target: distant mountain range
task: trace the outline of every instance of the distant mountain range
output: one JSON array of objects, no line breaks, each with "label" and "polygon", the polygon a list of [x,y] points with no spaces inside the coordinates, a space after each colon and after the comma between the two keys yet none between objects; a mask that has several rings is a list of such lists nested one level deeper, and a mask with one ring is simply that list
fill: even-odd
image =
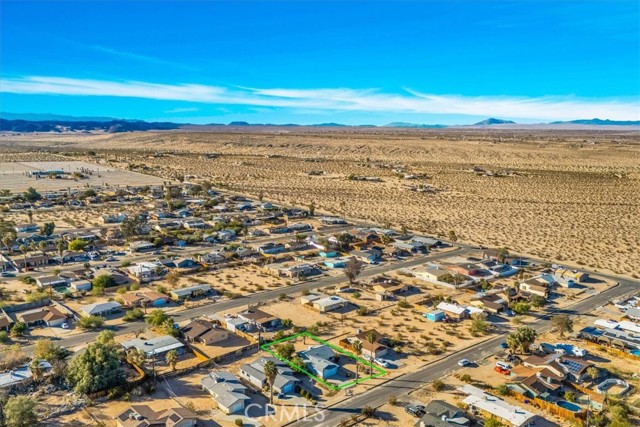
[{"label": "distant mountain range", "polygon": [[484,126],[491,125],[510,124],[517,124],[513,121],[493,118],[489,118],[474,124],[474,126]]},{"label": "distant mountain range", "polygon": [[[206,127],[294,127],[298,126],[313,127],[344,127],[351,126],[338,123],[323,123],[311,125],[287,124],[254,124],[243,121],[235,121],[228,124],[219,124],[195,125],[183,123],[163,122],[148,122],[140,120],[120,119],[108,117],[77,117],[51,114],[21,113],[10,113],[0,112],[0,131],[19,132],[25,133],[32,132],[84,132],[101,131],[111,133],[158,130],[172,130],[184,128],[189,130],[206,129]],[[470,127],[490,127],[511,129],[524,128],[564,129],[607,126],[640,126],[640,121],[618,121],[598,119],[591,119],[532,124],[518,124],[512,121],[494,118],[489,118],[471,125],[418,124],[402,122],[393,122],[380,127],[431,129]],[[354,127],[379,127],[374,125],[359,125]]]}]

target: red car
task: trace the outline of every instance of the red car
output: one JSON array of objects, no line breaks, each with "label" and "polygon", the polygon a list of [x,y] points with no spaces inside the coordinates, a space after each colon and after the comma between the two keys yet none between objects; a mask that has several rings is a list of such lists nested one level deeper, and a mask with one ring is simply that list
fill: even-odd
[{"label": "red car", "polygon": [[510,371],[506,369],[502,368],[498,366],[495,366],[493,370],[501,374],[506,375],[510,375]]}]

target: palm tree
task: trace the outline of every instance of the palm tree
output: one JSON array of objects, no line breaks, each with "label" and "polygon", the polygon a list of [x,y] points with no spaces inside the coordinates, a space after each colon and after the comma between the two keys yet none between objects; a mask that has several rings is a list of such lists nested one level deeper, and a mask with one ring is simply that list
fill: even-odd
[{"label": "palm tree", "polygon": [[64,261],[63,256],[64,251],[66,246],[64,240],[61,239],[56,242],[56,247],[58,255],[60,259],[60,263],[63,264]]},{"label": "palm tree", "polygon": [[11,246],[15,240],[15,236],[12,232],[8,232],[3,235],[1,240],[7,251],[9,251]]},{"label": "palm tree", "polygon": [[[372,359],[376,356],[375,355],[374,345],[376,342],[376,333],[372,330],[371,330],[367,332],[365,337],[367,342],[370,344],[370,355]],[[372,375],[373,364],[371,359],[370,364],[370,374],[368,375]]]},{"label": "palm tree", "polygon": [[[362,342],[358,340],[356,340],[352,345],[354,351],[356,355],[356,356],[360,357],[362,353]],[[357,383],[359,379],[358,359],[357,358],[355,359],[356,383]]]},{"label": "palm tree", "polygon": [[166,354],[165,358],[167,363],[171,366],[173,371],[177,370],[176,369],[176,366],[179,359],[179,356],[176,350],[171,350]]},{"label": "palm tree", "polygon": [[39,380],[43,372],[43,370],[38,359],[33,359],[29,365],[29,369],[31,372],[34,380],[37,381]]},{"label": "palm tree", "polygon": [[267,379],[269,385],[270,391],[270,404],[273,404],[273,385],[276,377],[278,373],[276,365],[273,361],[270,360],[265,363],[264,368],[264,373]]},{"label": "palm tree", "polygon": [[25,245],[23,244],[19,246],[19,250],[22,252],[24,259],[24,269],[26,272],[27,264],[27,257],[28,247]]},{"label": "palm tree", "polygon": [[45,256],[47,255],[46,250],[47,246],[47,242],[43,241],[40,241],[38,244],[38,249],[42,252],[43,256]]}]

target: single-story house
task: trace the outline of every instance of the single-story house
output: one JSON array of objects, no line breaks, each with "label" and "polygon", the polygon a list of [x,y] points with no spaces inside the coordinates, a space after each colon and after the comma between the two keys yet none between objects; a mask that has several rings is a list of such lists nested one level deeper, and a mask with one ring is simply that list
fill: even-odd
[{"label": "single-story house", "polygon": [[278,269],[278,274],[281,276],[294,278],[299,277],[306,277],[318,274],[320,274],[320,270],[315,266],[311,264],[298,264]]},{"label": "single-story house", "polygon": [[227,415],[239,412],[243,410],[247,401],[252,400],[246,394],[247,389],[236,376],[230,373],[222,371],[212,371],[201,380],[202,389],[210,393],[219,408]]},{"label": "single-story house", "polygon": [[323,379],[326,379],[337,374],[339,366],[335,362],[337,355],[328,345],[319,345],[317,346],[310,346],[309,349],[299,352],[299,356],[306,362],[306,366],[309,371],[315,375]]},{"label": "single-story house", "polygon": [[356,250],[351,252],[350,255],[362,261],[370,264],[375,263],[382,259],[382,251],[375,249],[370,249],[366,250]]},{"label": "single-story house", "polygon": [[50,305],[22,311],[14,313],[15,318],[30,327],[44,325],[51,327],[52,326],[59,326],[67,320],[67,315],[56,308],[55,306]]},{"label": "single-story house", "polygon": [[[361,350],[363,356],[376,358],[385,356],[388,353],[389,349],[387,346],[382,343],[386,338],[375,329],[370,330],[364,331],[356,335],[355,339],[361,342],[362,345]],[[374,341],[372,345],[369,341],[370,332],[374,336]]]},{"label": "single-story house", "polygon": [[273,385],[276,392],[286,394],[293,393],[296,385],[299,381],[294,375],[294,371],[285,363],[274,357],[263,357],[249,364],[241,365],[239,373],[240,376],[261,389],[265,388],[268,384],[267,378],[264,372],[264,365],[269,361],[273,362],[276,366],[277,372]]},{"label": "single-story house", "polygon": [[379,277],[371,281],[372,290],[375,292],[385,294],[394,294],[403,293],[408,291],[408,286],[401,281],[396,279],[384,277]]},{"label": "single-story house", "polygon": [[469,417],[463,410],[447,402],[440,400],[431,400],[426,406],[424,410],[425,414],[414,425],[414,427],[465,427],[471,424]]},{"label": "single-story house", "polygon": [[92,283],[88,280],[75,280],[77,281],[72,281],[69,285],[69,286],[72,290],[77,292],[84,291],[88,291],[92,289]]},{"label": "single-story house", "polygon": [[220,327],[212,322],[202,319],[195,319],[181,329],[182,336],[189,342],[198,342],[208,346],[228,339],[229,333],[227,330]]},{"label": "single-story house", "polygon": [[227,259],[220,251],[214,251],[198,257],[198,261],[207,265],[215,265],[223,263],[227,261]]},{"label": "single-story house", "polygon": [[132,405],[115,417],[118,427],[195,427],[197,424],[197,415],[190,410],[182,407],[166,409],[159,411],[155,411],[147,405]]},{"label": "single-story house", "polygon": [[244,320],[258,329],[268,331],[274,328],[277,328],[281,323],[280,319],[261,310],[254,308],[252,308],[238,314],[239,318]]},{"label": "single-story house", "polygon": [[50,257],[47,254],[35,253],[29,253],[25,256],[13,257],[13,262],[18,269],[23,270],[30,268],[42,267],[48,265]]},{"label": "single-story house", "polygon": [[70,280],[64,277],[56,276],[42,276],[37,278],[36,277],[36,282],[40,288],[46,288],[50,287],[54,288],[56,287],[67,286]]},{"label": "single-story house", "polygon": [[343,268],[345,267],[347,262],[349,261],[350,257],[340,257],[338,258],[334,258],[325,260],[323,263],[326,267],[333,268]]},{"label": "single-story house", "polygon": [[331,311],[339,309],[346,306],[348,304],[348,300],[338,296],[328,296],[323,298],[317,299],[311,302],[312,307],[322,313]]},{"label": "single-story house", "polygon": [[88,316],[95,315],[105,317],[109,316],[115,313],[121,312],[123,308],[122,305],[114,301],[109,301],[111,302],[96,303],[85,305],[80,307],[79,310],[82,314]]},{"label": "single-story house", "polygon": [[527,292],[533,295],[537,295],[546,298],[548,297],[550,292],[549,287],[547,283],[536,278],[532,278],[519,283],[519,290]]},{"label": "single-story house", "polygon": [[284,244],[283,243],[279,243],[269,242],[258,247],[258,251],[263,254],[276,254],[285,252],[286,248]]},{"label": "single-story house", "polygon": [[135,277],[139,282],[144,283],[161,279],[167,274],[167,270],[165,266],[158,262],[147,262],[143,261],[133,266],[127,268],[127,270],[131,276]]},{"label": "single-story house", "polygon": [[29,223],[27,224],[19,224],[14,227],[15,231],[19,233],[25,233],[38,231],[38,225],[35,223]]},{"label": "single-story house", "polygon": [[337,251],[333,250],[323,250],[318,253],[319,256],[323,258],[333,258],[338,257],[339,253]]},{"label": "single-story house", "polygon": [[518,406],[508,403],[497,397],[487,393],[482,390],[472,385],[466,384],[458,389],[463,393],[468,395],[462,402],[469,407],[472,412],[480,414],[484,416],[493,416],[508,426],[515,427],[526,427],[535,425],[538,416]]},{"label": "single-story house", "polygon": [[209,226],[206,222],[201,219],[197,218],[193,218],[191,219],[186,219],[181,222],[183,227],[187,229],[193,230],[194,229],[205,229],[209,227]]},{"label": "single-story house", "polygon": [[146,241],[134,241],[129,244],[129,252],[132,253],[140,252],[151,251],[156,249],[156,247],[153,243]]},{"label": "single-story house", "polygon": [[137,291],[125,293],[121,297],[126,307],[139,307],[150,306],[157,307],[165,305],[170,300],[168,295],[150,290],[145,290],[143,291]]},{"label": "single-story house", "polygon": [[172,299],[181,301],[187,299],[205,295],[209,295],[213,290],[210,285],[206,284],[202,284],[178,289],[171,290],[169,293]]},{"label": "single-story house", "polygon": [[175,349],[179,356],[185,353],[185,345],[175,338],[169,335],[165,335],[147,340],[136,338],[122,342],[122,346],[127,350],[134,348],[145,353],[145,356],[149,358],[163,358],[165,353]]},{"label": "single-story house", "polygon": [[440,282],[440,278],[447,275],[451,275],[451,272],[446,270],[435,267],[428,268],[426,267],[420,267],[413,270],[413,273],[415,277],[421,280],[432,282]]},{"label": "single-story house", "polygon": [[468,313],[466,307],[456,305],[445,302],[440,302],[436,308],[443,311],[447,317],[459,320],[466,318]]}]

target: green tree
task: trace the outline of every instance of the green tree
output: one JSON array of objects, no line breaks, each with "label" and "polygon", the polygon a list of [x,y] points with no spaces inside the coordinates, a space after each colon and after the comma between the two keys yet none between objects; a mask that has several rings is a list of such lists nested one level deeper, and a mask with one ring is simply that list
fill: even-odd
[{"label": "green tree", "polygon": [[499,249],[498,250],[496,256],[499,262],[504,263],[506,260],[510,255],[508,248],[504,247],[503,247]]},{"label": "green tree", "polygon": [[82,329],[88,330],[93,329],[97,329],[103,326],[105,322],[105,320],[103,317],[95,315],[91,315],[89,316],[85,316],[80,318],[77,323],[78,327]]},{"label": "green tree", "polygon": [[485,334],[489,331],[490,327],[490,323],[485,320],[482,315],[474,315],[471,325],[469,329],[472,334]]},{"label": "green tree", "polygon": [[270,404],[273,404],[273,387],[275,379],[278,373],[276,365],[273,361],[269,360],[264,365],[264,373],[267,379],[269,385],[270,393]]},{"label": "green tree", "polygon": [[172,318],[161,309],[155,309],[147,316],[146,321],[149,325],[156,327],[160,327],[169,320],[172,321]]},{"label": "green tree", "polygon": [[33,202],[37,201],[41,199],[41,194],[36,191],[34,187],[29,187],[23,194],[24,199],[29,202]]},{"label": "green tree", "polygon": [[457,242],[458,238],[458,237],[455,231],[453,230],[451,230],[448,232],[449,240],[454,243]]},{"label": "green tree", "polygon": [[165,359],[167,363],[171,366],[173,371],[177,370],[176,369],[176,366],[179,360],[179,356],[176,350],[171,350],[166,353]]},{"label": "green tree", "polygon": [[35,410],[36,404],[34,400],[29,397],[22,395],[14,396],[9,398],[4,406],[4,412],[5,422],[7,427],[34,427],[38,422]]},{"label": "green tree", "polygon": [[88,243],[81,239],[73,239],[75,240],[71,240],[68,244],[68,250],[73,251],[81,251],[85,248],[87,244]]},{"label": "green tree", "polygon": [[547,301],[545,298],[539,295],[533,295],[530,300],[532,306],[538,308],[544,307],[546,305]]},{"label": "green tree", "polygon": [[[373,358],[375,357],[375,349],[374,345],[376,344],[377,340],[376,333],[372,330],[371,330],[366,333],[365,338],[369,345],[370,356]],[[372,361],[369,363],[370,371],[369,375],[372,375],[373,365]]]},{"label": "green tree", "polygon": [[278,355],[283,358],[287,360],[291,360],[295,352],[295,348],[293,344],[289,342],[287,343],[283,343],[276,346],[275,345],[275,350]]},{"label": "green tree", "polygon": [[103,289],[115,286],[116,282],[112,275],[108,274],[102,274],[104,275],[100,275],[93,280],[92,285],[95,288],[101,288]]},{"label": "green tree", "polygon": [[127,310],[123,318],[124,321],[133,321],[138,320],[144,318],[144,313],[142,309],[140,308],[132,308],[134,309]]},{"label": "green tree", "polygon": [[55,223],[53,222],[47,222],[41,227],[40,228],[40,234],[44,236],[51,236],[53,233],[55,229]]},{"label": "green tree", "polygon": [[43,370],[41,366],[41,361],[37,359],[34,358],[29,365],[29,370],[31,371],[33,379],[38,382],[42,377],[44,371]]},{"label": "green tree", "polygon": [[20,337],[24,336],[25,332],[27,331],[27,327],[26,323],[20,321],[16,321],[10,331],[10,335],[13,337]]},{"label": "green tree", "polygon": [[103,344],[113,344],[115,341],[115,333],[109,330],[103,330],[98,334],[96,338],[96,342]]},{"label": "green tree", "polygon": [[102,342],[94,342],[87,347],[86,351],[80,354],[72,360],[67,371],[67,379],[77,393],[87,394],[96,392],[119,386],[124,384],[126,380],[126,376],[122,367],[118,350],[113,342],[104,343]]},{"label": "green tree", "polygon": [[53,363],[54,361],[63,360],[70,355],[70,351],[63,347],[54,343],[49,339],[40,339],[35,342],[33,353],[34,359],[43,360]]},{"label": "green tree", "polygon": [[554,330],[559,334],[560,338],[564,338],[565,333],[571,333],[573,330],[573,321],[568,315],[563,314],[555,316],[551,319],[551,325]]},{"label": "green tree", "polygon": [[[353,342],[352,347],[354,352],[356,356],[360,357],[362,353],[362,342],[358,340],[357,340]],[[358,366],[359,360],[355,358],[355,368],[356,378],[355,380],[357,384],[357,382],[359,378],[359,364]]]},{"label": "green tree", "polygon": [[128,239],[135,237],[142,234],[143,229],[147,224],[146,220],[141,218],[136,215],[130,215],[132,216],[127,216],[121,224],[120,229],[124,237]]},{"label": "green tree", "polygon": [[529,347],[534,343],[537,337],[537,333],[533,328],[526,326],[522,326],[524,327],[519,327],[516,331],[508,335],[506,340],[509,348],[517,352],[524,353],[528,352]]},{"label": "green tree", "polygon": [[513,310],[516,314],[521,315],[523,315],[527,313],[531,310],[531,306],[529,303],[523,302],[512,302],[509,306],[511,310]]}]

